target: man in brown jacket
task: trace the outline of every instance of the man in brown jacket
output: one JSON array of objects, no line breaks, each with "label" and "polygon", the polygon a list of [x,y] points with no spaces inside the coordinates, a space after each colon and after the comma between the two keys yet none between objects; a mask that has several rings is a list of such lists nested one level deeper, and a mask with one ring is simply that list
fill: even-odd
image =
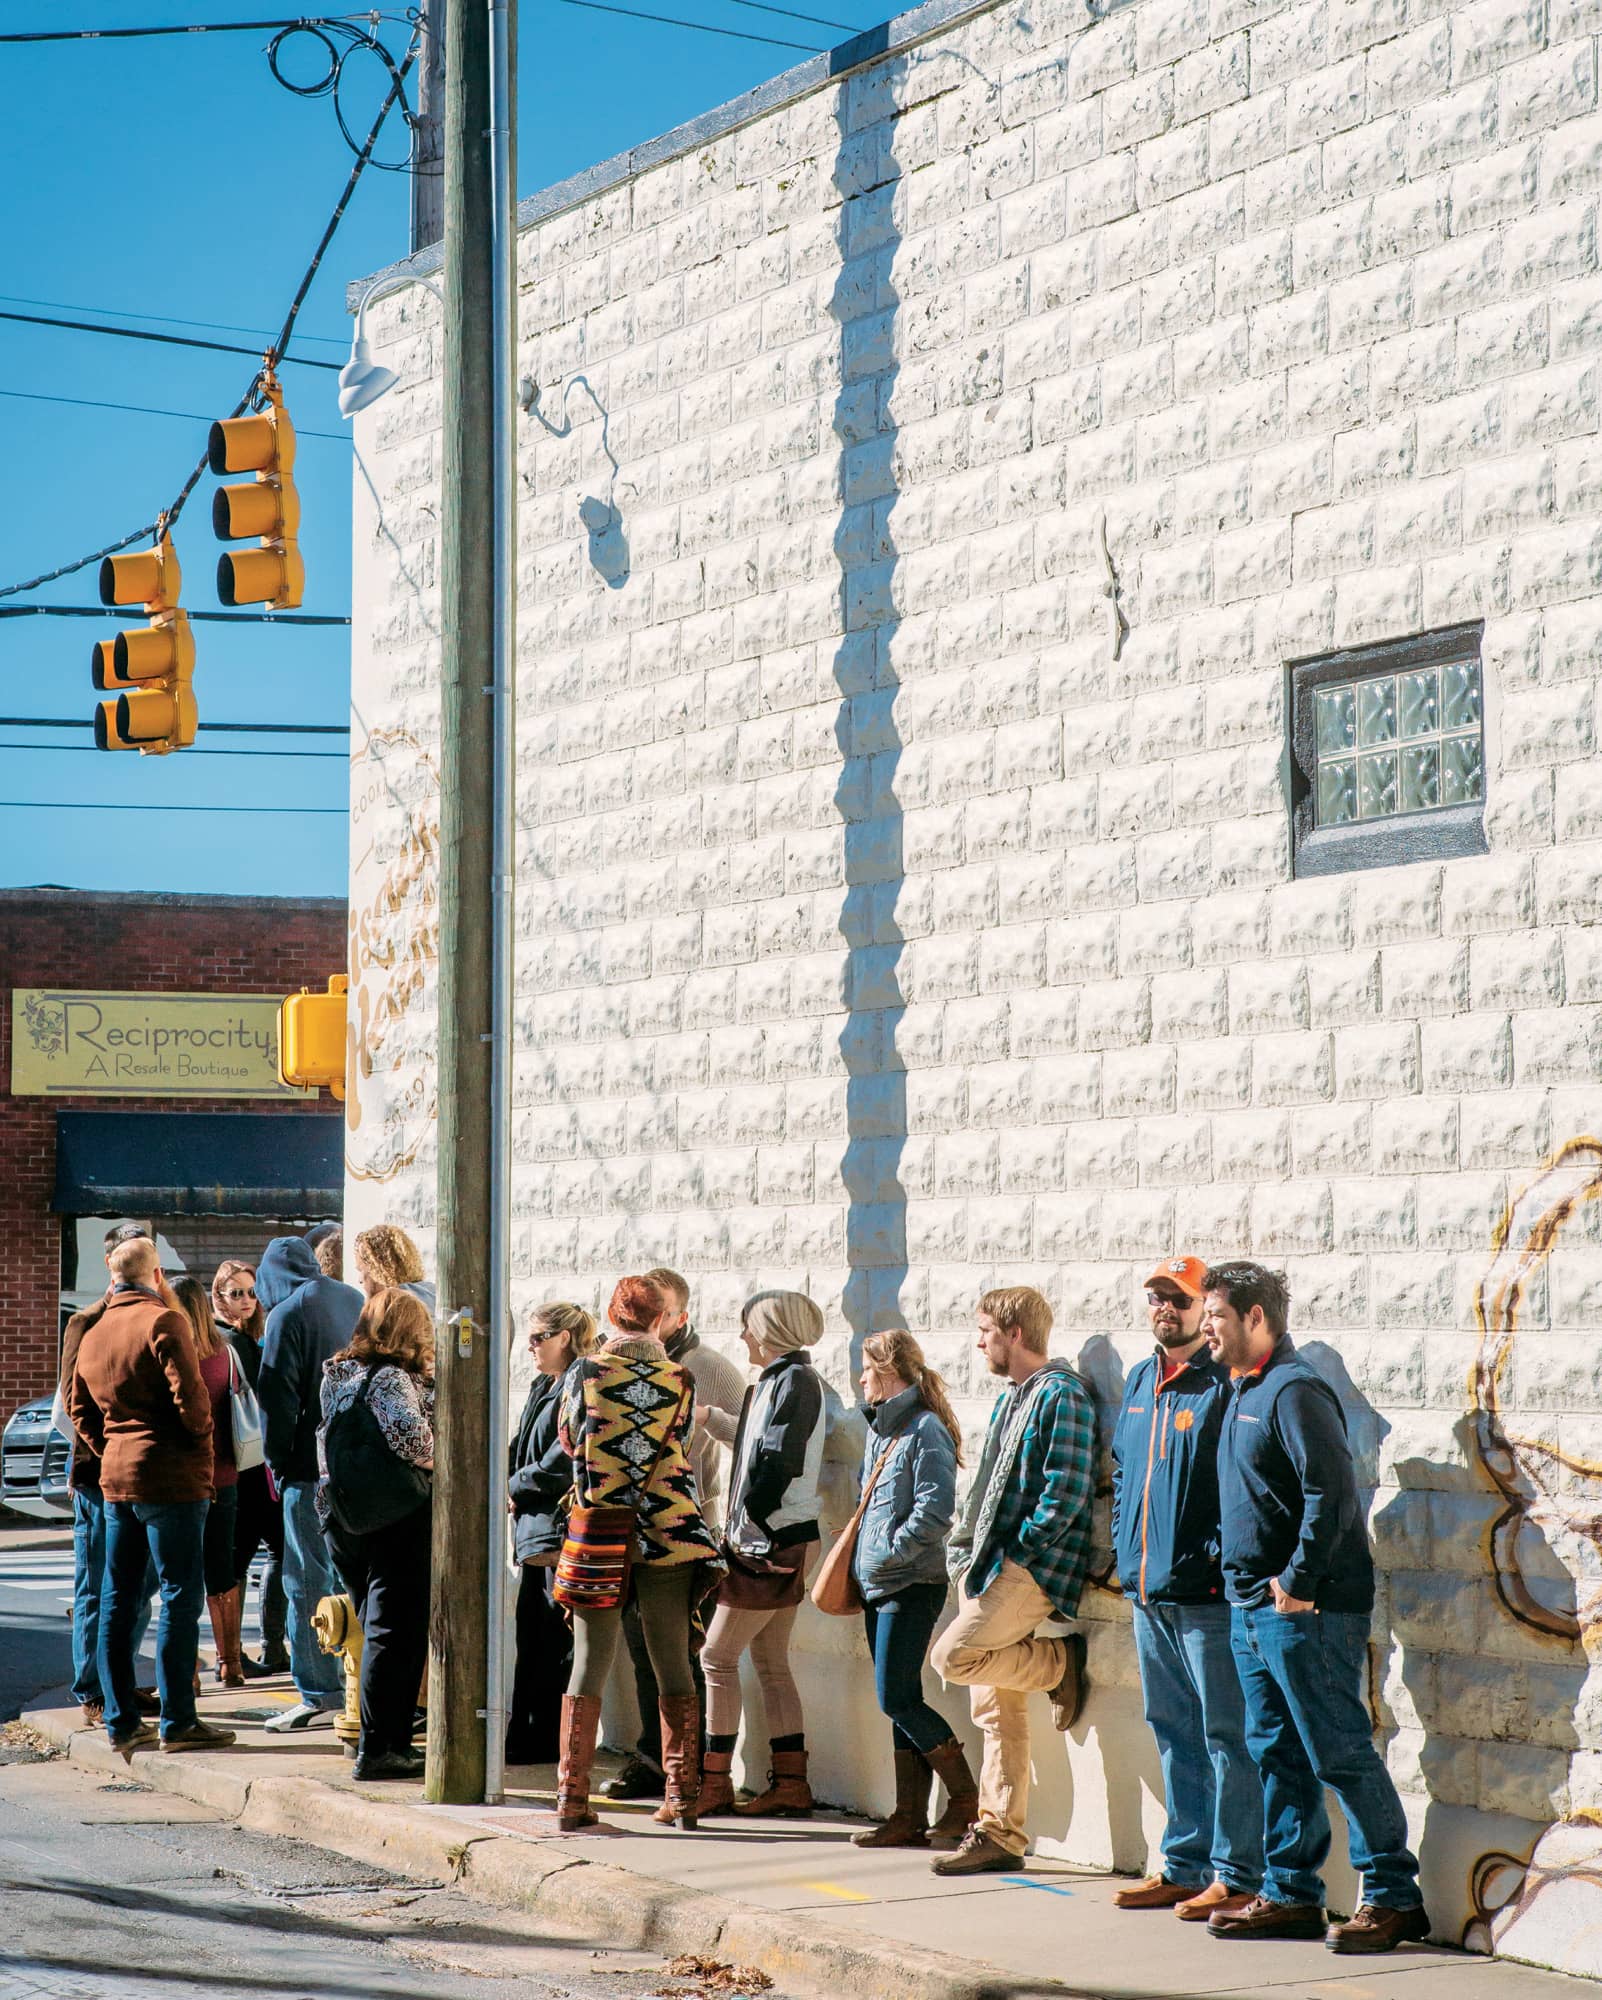
[{"label": "man in brown jacket", "polygon": [[193,1330],[162,1281],[156,1246],[141,1237],[117,1246],[108,1260],[114,1282],[103,1313],[81,1340],[68,1400],[69,1414],[82,1444],[98,1459],[106,1526],[106,1568],[97,1652],[105,1721],[112,1746],[126,1753],[155,1738],[137,1705],[133,1636],[147,1563],[153,1561],[160,1581],[161,1609],[156,1648],[162,1748],[172,1751],[231,1744],[234,1735],[198,1720],[194,1698],[199,1616],[204,1597],[201,1537],[212,1494],[212,1420],[209,1396],[200,1374]]}]

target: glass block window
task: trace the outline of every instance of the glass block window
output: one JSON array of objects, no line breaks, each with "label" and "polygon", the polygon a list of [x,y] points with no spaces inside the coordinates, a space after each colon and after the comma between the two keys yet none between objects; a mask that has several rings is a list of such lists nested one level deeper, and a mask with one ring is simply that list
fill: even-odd
[{"label": "glass block window", "polygon": [[1389,864],[1441,854],[1483,851],[1484,729],[1479,624],[1295,663],[1291,670],[1293,817],[1298,875]]}]

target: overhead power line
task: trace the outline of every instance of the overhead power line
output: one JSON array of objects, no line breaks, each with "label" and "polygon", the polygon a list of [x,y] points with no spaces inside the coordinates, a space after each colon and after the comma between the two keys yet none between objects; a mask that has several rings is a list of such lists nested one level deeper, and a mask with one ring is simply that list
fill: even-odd
[{"label": "overhead power line", "polygon": [[[288,29],[323,25],[323,19],[300,18],[185,25],[169,25],[122,28],[13,32],[0,34],[0,44],[17,44],[147,38]],[[332,23],[375,18],[369,11],[357,14],[323,18]],[[377,17],[394,20],[395,15]]]},{"label": "overhead power line", "polygon": [[[234,354],[253,355],[259,350],[237,345],[151,331],[0,309],[0,320],[35,324],[132,340]],[[332,361],[283,355],[284,364],[339,372],[341,364]]]},{"label": "overhead power line", "polygon": [[[328,626],[349,626],[351,622],[349,615],[329,614],[313,614],[296,611],[268,611],[215,610],[188,610],[187,615],[191,622],[257,622]],[[40,616],[88,617],[104,622],[108,614],[104,607],[29,604],[0,606],[0,619]]]},{"label": "overhead power line", "polygon": [[[230,746],[212,749],[186,748],[185,756],[266,757],[284,759],[349,761],[347,753],[338,751],[252,749]],[[46,753],[104,755],[95,746],[87,744],[46,744],[34,742],[0,742],[0,751],[25,751]]]},{"label": "overhead power line", "polygon": [[727,38],[797,50],[810,54],[823,52],[818,46],[791,41],[615,5],[603,4],[603,0],[559,0],[559,4],[655,23]]},{"label": "overhead power line", "polygon": [[132,803],[127,804],[75,801],[46,801],[0,800],[0,810],[28,809],[78,811],[237,814],[272,814],[346,817],[349,809],[345,807],[314,807],[279,805],[216,805]]},{"label": "overhead power line", "polygon": [[[27,392],[0,388],[0,395],[12,399],[37,401],[76,407],[86,407],[166,418],[209,423],[211,419],[199,413],[132,405],[116,401],[71,397],[39,392]],[[349,444],[349,433],[325,433],[296,427],[297,439],[312,438]]]},{"label": "overhead power line", "polygon": [[771,4],[769,0],[731,0],[731,4],[841,30],[853,35],[863,31],[854,24],[845,23],[826,17],[822,17]]},{"label": "overhead power line", "polygon": [[[239,722],[201,722],[198,726],[201,732],[310,735],[350,735],[349,725],[327,725]],[[80,717],[56,718],[25,715],[0,715],[0,726],[60,729],[91,729],[94,722]]]},{"label": "overhead power line", "polygon": [[[253,335],[265,342],[270,336],[268,330],[245,325],[199,321],[169,314],[148,314],[112,306],[83,305],[79,303],[41,300],[25,296],[0,294],[0,302],[72,313],[95,312],[123,319],[142,320],[157,324],[172,324],[195,327],[210,331],[224,331]],[[342,347],[348,344],[345,337],[302,334],[301,339]]]}]

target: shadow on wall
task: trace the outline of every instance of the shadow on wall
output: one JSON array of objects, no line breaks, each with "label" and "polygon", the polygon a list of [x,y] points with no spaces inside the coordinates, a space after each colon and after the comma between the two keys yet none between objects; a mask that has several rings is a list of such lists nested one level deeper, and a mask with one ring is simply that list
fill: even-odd
[{"label": "shadow on wall", "polygon": [[[899,623],[897,555],[892,518],[897,499],[896,336],[898,302],[892,270],[900,238],[894,212],[898,185],[880,148],[894,146],[895,124],[872,120],[851,131],[856,84],[839,89],[834,166],[839,267],[829,310],[839,330],[839,376],[832,417],[840,473],[835,541],[840,633],[832,671],[839,697],[835,734],[842,762],[835,800],[845,839],[841,929],[846,948],[846,1014],[838,1044],[846,1076],[846,1282],[841,1307],[850,1331],[852,1374],[860,1367],[861,1342],[871,1330],[905,1323],[901,1301],[908,1272],[906,1198],[903,1171],[908,1132],[906,1075],[897,1041],[904,1013],[904,945],[899,912],[904,860],[894,642]],[[891,98],[907,66],[899,59],[872,73],[875,92]]]}]

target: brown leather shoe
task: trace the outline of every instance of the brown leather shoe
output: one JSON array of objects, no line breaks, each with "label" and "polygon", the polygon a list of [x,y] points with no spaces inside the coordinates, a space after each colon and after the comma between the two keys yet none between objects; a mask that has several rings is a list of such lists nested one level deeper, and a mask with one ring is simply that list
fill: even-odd
[{"label": "brown leather shoe", "polygon": [[1087,1689],[1086,1666],[1086,1639],[1082,1633],[1073,1633],[1064,1640],[1066,1655],[1063,1673],[1058,1683],[1049,1693],[1055,1726],[1063,1732],[1070,1730],[1078,1719],[1084,1705]]},{"label": "brown leather shoe", "polygon": [[1215,1880],[1198,1894],[1177,1905],[1174,1913],[1181,1921],[1196,1922],[1208,1921],[1215,1914],[1233,1915],[1243,1911],[1254,1899],[1256,1892],[1248,1890],[1231,1890],[1226,1883]]},{"label": "brown leather shoe", "polygon": [[1330,1924],[1325,1934],[1325,1945],[1331,1951],[1340,1955],[1388,1953],[1404,1942],[1427,1940],[1431,1928],[1427,1912],[1421,1907],[1402,1909],[1364,1904],[1347,1921]]},{"label": "brown leather shoe", "polygon": [[985,1872],[1016,1872],[1023,1869],[1023,1856],[1013,1854],[991,1839],[976,1826],[970,1829],[962,1844],[956,1851],[939,1855],[931,1864],[931,1872],[941,1876],[954,1876]]},{"label": "brown leather shoe", "polygon": [[1209,1918],[1208,1927],[1210,1935],[1231,1939],[1317,1940],[1325,1937],[1326,1915],[1320,1906],[1286,1905],[1257,1894],[1240,1911],[1228,1913],[1216,1912]]},{"label": "brown leather shoe", "polygon": [[1157,1910],[1170,1908],[1196,1898],[1199,1893],[1195,1885],[1174,1883],[1160,1873],[1118,1890],[1113,1898],[1114,1908],[1130,1910]]}]

